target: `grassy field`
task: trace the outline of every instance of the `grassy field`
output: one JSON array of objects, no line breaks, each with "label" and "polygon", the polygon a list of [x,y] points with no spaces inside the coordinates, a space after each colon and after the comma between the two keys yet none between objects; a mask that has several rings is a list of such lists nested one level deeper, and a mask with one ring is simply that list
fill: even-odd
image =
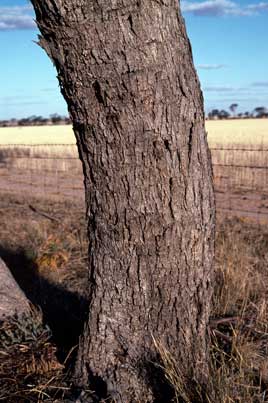
[{"label": "grassy field", "polygon": [[[255,119],[235,120],[221,121],[207,121],[206,126],[208,133],[208,141],[211,149],[215,183],[217,188],[229,188],[250,189],[268,192],[268,119]],[[70,172],[81,175],[81,164],[78,160],[78,155],[75,138],[71,126],[40,126],[42,127],[0,128],[0,167],[5,165],[20,170],[55,172]]]},{"label": "grassy field", "polygon": [[221,148],[227,147],[243,146],[247,148],[251,148],[253,147],[260,148],[266,145],[268,148],[268,119],[232,119],[230,120],[206,121],[206,127],[208,134],[208,140],[210,147],[220,146]]},{"label": "grassy field", "polygon": [[[83,183],[82,168],[71,126],[49,126],[45,127],[0,128],[0,185],[2,189],[9,190],[15,193],[22,190],[27,194],[31,193],[46,194],[52,198],[66,197],[72,194],[77,196],[83,192]],[[207,121],[208,138],[211,149],[214,175],[214,183],[217,194],[217,206],[221,209],[235,210],[237,214],[242,215],[237,210],[250,211],[246,216],[253,215],[254,220],[260,212],[262,219],[266,219],[268,194],[268,119],[249,119],[245,120]]]},{"label": "grassy field", "polygon": [[0,146],[8,144],[12,145],[25,144],[29,145],[30,144],[34,145],[35,144],[76,144],[76,142],[72,128],[72,126],[68,125],[64,125],[60,126],[59,125],[55,126],[40,126],[20,127],[16,127],[0,128]]},{"label": "grassy field", "polygon": [[[268,119],[235,119],[237,120],[213,121],[206,121],[206,127],[208,134],[208,139],[210,146],[220,145],[221,147],[232,145],[259,146],[268,145]],[[22,127],[0,128],[0,146],[8,144],[14,145],[21,144],[77,144],[71,126],[62,125],[64,126],[49,126],[27,127]]]},{"label": "grassy field", "polygon": [[81,175],[81,164],[78,158],[78,152],[72,126],[64,125],[60,126],[17,127],[0,128],[0,163],[9,167],[21,170],[39,171],[68,172],[76,173]]},{"label": "grassy field", "polygon": [[226,188],[250,189],[267,192],[268,188],[268,119],[247,119],[245,120],[207,121],[206,126],[208,133],[208,140],[211,150],[215,185],[219,188]]}]

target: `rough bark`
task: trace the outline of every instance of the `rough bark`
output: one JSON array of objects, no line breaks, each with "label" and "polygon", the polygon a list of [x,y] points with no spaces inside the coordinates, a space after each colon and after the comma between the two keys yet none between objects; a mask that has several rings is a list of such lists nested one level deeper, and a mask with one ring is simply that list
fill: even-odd
[{"label": "rough bark", "polygon": [[15,316],[19,317],[26,314],[30,314],[31,309],[30,304],[27,298],[21,289],[18,285],[7,267],[2,259],[0,257],[0,321],[7,320]]},{"label": "rough bark", "polygon": [[157,359],[153,338],[163,343],[177,361],[183,375],[202,380],[206,370],[206,334],[212,290],[214,243],[214,200],[210,157],[204,126],[203,100],[197,75],[193,65],[191,49],[177,0],[32,0],[41,34],[40,43],[56,66],[61,89],[68,105],[84,170],[89,242],[89,287],[91,298],[88,322],[81,339],[76,374],[83,384],[101,379],[105,383],[108,393],[113,393],[124,402],[153,401],[154,387],[149,375],[150,362]]}]

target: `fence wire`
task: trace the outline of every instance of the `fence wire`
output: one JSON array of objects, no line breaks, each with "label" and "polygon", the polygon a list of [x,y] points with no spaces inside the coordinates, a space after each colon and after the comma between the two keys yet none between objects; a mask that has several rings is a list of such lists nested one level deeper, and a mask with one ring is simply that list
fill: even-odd
[{"label": "fence wire", "polygon": [[[84,203],[84,190],[82,168],[78,155],[77,146],[73,144],[6,144],[0,146],[0,185],[1,193],[22,194],[26,197],[30,196],[41,197],[53,200],[69,199],[77,203]],[[268,148],[240,147],[218,147],[211,147],[211,151],[214,175],[214,184],[216,199],[217,212],[227,215],[234,215],[244,219],[268,223]]]}]

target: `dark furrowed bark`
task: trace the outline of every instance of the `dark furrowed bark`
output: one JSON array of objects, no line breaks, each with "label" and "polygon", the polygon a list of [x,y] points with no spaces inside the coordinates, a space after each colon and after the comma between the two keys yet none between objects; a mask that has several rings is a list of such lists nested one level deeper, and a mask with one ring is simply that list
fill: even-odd
[{"label": "dark furrowed bark", "polygon": [[61,89],[70,111],[84,172],[88,223],[90,287],[91,299],[89,319],[81,339],[76,375],[86,385],[92,377],[100,378],[106,383],[109,393],[116,392],[123,402],[152,401],[154,392],[148,377],[148,364],[157,358],[153,338],[162,343],[179,363],[182,374],[202,379],[206,371],[206,334],[212,289],[214,245],[214,200],[210,157],[204,127],[203,99],[193,62],[190,46],[176,0],[119,1],[94,0],[32,0],[42,36],[40,42],[56,66]]}]

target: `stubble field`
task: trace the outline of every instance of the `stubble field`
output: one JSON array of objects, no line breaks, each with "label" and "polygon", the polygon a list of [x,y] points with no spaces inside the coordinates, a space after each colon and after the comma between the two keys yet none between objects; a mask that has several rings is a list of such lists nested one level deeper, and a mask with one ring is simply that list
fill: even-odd
[{"label": "stubble field", "polygon": [[208,134],[208,140],[210,147],[218,146],[224,148],[228,146],[236,147],[237,145],[241,146],[242,145],[246,148],[268,146],[268,119],[231,119],[229,120],[216,120],[206,121],[206,127]]},{"label": "stubble field", "polygon": [[[208,139],[210,146],[244,145],[248,147],[253,146],[259,146],[268,145],[268,119],[232,119],[228,120],[218,121],[216,120],[206,121],[206,127],[208,134]],[[12,145],[21,144],[75,144],[76,142],[71,126],[64,125],[62,126],[50,126],[22,127],[0,128],[0,145],[2,146],[8,144]]]}]

